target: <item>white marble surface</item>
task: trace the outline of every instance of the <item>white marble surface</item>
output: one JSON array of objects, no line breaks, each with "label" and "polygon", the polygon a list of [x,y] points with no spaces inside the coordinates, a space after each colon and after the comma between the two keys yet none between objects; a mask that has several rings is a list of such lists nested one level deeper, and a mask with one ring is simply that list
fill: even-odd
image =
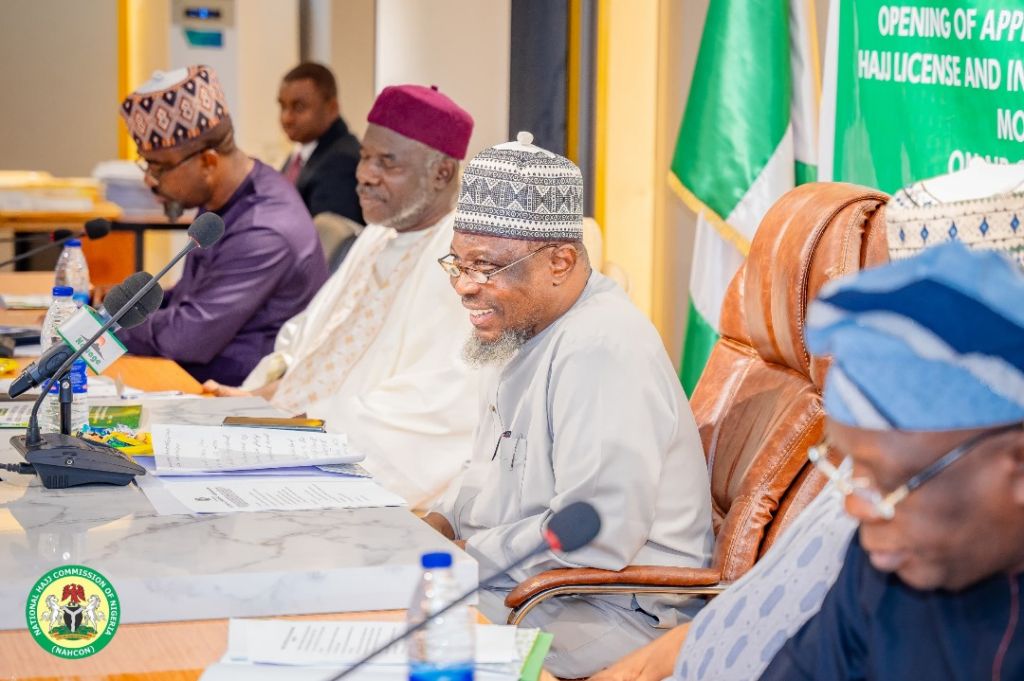
[{"label": "white marble surface", "polygon": [[[25,628],[24,606],[32,585],[47,569],[66,564],[86,565],[104,574],[119,592],[124,622],[149,622],[249,616],[357,611],[407,607],[419,575],[419,555],[427,550],[454,550],[458,577],[468,588],[477,582],[477,564],[405,509],[379,509],[189,516],[157,516],[138,487],[93,486],[47,491],[34,476],[0,473],[0,601],[0,629]],[[217,424],[227,415],[279,415],[271,406],[253,397],[148,402],[143,417],[150,422]],[[0,444],[0,462],[15,462],[21,459],[4,436]]]}]

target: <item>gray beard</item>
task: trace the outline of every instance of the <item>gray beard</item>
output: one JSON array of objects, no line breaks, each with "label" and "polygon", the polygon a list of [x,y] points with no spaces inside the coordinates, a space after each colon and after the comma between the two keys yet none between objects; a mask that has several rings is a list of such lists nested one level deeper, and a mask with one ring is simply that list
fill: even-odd
[{"label": "gray beard", "polygon": [[423,180],[418,194],[407,207],[388,219],[381,222],[381,224],[386,227],[400,231],[415,225],[420,222],[430,206],[432,197],[427,190],[425,179]]},{"label": "gray beard", "polygon": [[493,341],[484,341],[477,337],[475,333],[471,334],[463,346],[462,356],[465,362],[471,367],[478,368],[488,365],[504,363],[513,357],[529,339],[527,330],[509,330],[502,333],[500,337]]}]

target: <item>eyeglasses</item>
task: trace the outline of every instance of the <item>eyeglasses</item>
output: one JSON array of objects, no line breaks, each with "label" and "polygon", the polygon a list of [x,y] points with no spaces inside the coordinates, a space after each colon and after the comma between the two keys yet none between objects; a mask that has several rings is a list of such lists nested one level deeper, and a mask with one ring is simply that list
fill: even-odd
[{"label": "eyeglasses", "polygon": [[490,271],[484,271],[471,267],[459,265],[455,260],[455,256],[450,254],[439,258],[438,262],[442,269],[454,280],[465,274],[472,282],[480,285],[487,284],[492,277],[526,260],[532,256],[548,248],[554,248],[559,244],[547,244],[506,265]]},{"label": "eyeglasses", "polygon": [[852,472],[852,466],[835,467],[826,459],[829,445],[826,440],[808,449],[808,458],[818,470],[832,482],[844,497],[854,496],[866,503],[873,518],[891,520],[895,514],[895,507],[911,493],[936,476],[977,447],[981,442],[995,436],[1024,428],[1024,421],[999,427],[977,434],[946,453],[937,460],[910,478],[906,482],[887,494],[882,494],[867,478],[854,478]]},{"label": "eyeglasses", "polygon": [[197,156],[211,147],[202,147],[173,164],[165,166],[161,164],[154,164],[141,157],[135,160],[135,164],[141,169],[144,174],[149,174],[154,180],[158,180],[164,175],[168,173],[182,165],[192,158]]}]

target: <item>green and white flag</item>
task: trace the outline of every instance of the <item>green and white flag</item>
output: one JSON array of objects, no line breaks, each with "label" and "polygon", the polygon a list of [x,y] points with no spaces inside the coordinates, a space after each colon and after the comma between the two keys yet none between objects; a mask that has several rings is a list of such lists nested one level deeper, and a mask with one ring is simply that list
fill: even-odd
[{"label": "green and white flag", "polygon": [[816,178],[817,104],[820,84],[813,0],[713,0],[709,7],[691,88],[674,154],[669,182],[679,197],[699,215],[690,285],[689,315],[680,376],[687,393],[691,395],[718,334],[720,309],[728,284],[743,261],[757,227],[768,208],[788,189]]}]

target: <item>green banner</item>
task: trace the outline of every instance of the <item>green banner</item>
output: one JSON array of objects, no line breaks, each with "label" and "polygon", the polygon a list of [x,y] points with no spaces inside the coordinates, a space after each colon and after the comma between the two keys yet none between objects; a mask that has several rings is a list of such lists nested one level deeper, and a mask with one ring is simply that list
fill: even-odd
[{"label": "green banner", "polygon": [[836,82],[831,179],[857,183],[892,192],[911,182],[963,169],[973,156],[995,163],[1015,163],[1024,159],[1024,7],[1019,0],[982,0],[887,3],[877,0],[838,0],[838,41],[835,54]]}]

